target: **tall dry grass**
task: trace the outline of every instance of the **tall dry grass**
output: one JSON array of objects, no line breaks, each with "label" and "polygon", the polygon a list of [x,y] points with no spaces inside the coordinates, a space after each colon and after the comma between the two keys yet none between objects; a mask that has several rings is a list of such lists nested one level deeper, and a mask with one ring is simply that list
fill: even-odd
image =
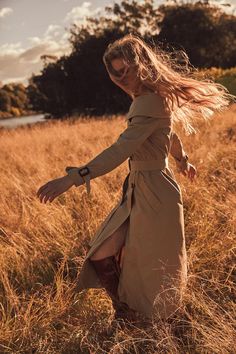
[{"label": "tall dry grass", "polygon": [[[181,186],[184,200],[185,225],[188,259],[188,285],[183,304],[172,323],[154,321],[152,326],[147,327],[143,325],[123,328],[111,322],[113,313],[111,303],[103,290],[93,289],[78,294],[76,290],[76,280],[90,239],[99,225],[116,202],[121,192],[122,183],[129,169],[126,162],[108,174],[92,180],[92,198],[87,197],[85,186],[73,187],[50,203],[41,204],[35,193],[41,185],[52,179],[65,175],[64,168],[70,165],[78,166],[87,162],[115,140],[126,126],[123,117],[113,117],[109,119],[47,122],[29,127],[22,127],[9,131],[2,129],[0,133],[1,162],[0,167],[0,264],[1,268],[0,277],[0,353],[160,353],[236,353],[236,336],[235,235],[236,216],[235,212],[236,196],[235,169],[236,143],[236,109],[234,104],[226,113],[216,115],[210,124],[202,124],[200,134],[189,137],[181,135],[185,149],[190,157],[190,162],[196,166],[198,175],[194,183],[175,172],[176,178]],[[170,166],[175,171],[174,161],[170,159]]]}]

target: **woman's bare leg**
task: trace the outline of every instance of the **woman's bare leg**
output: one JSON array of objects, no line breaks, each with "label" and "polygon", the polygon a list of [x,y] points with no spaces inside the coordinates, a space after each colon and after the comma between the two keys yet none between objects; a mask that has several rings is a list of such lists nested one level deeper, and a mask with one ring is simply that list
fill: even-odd
[{"label": "woman's bare leg", "polygon": [[112,235],[107,238],[90,258],[92,260],[99,260],[115,254],[121,249],[125,242],[125,239],[129,222],[129,218],[127,218]]}]

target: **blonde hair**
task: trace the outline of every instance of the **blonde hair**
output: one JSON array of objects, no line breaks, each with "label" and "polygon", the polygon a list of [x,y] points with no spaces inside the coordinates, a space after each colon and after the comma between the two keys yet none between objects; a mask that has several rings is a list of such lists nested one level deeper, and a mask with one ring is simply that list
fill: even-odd
[{"label": "blonde hair", "polygon": [[[154,92],[158,93],[162,98],[167,111],[171,114],[173,124],[178,123],[182,124],[187,135],[197,131],[195,123],[199,120],[206,120],[210,119],[214,112],[226,109],[231,100],[235,100],[236,96],[230,94],[226,87],[209,79],[198,80],[193,78],[194,69],[189,62],[187,54],[183,51],[174,52],[173,54],[182,54],[186,64],[178,63],[178,56],[172,59],[170,54],[161,49],[159,45],[155,44],[153,48],[136,35],[130,33],[108,45],[103,56],[103,61],[109,73],[119,80],[119,76],[111,65],[112,59],[122,58],[125,64],[136,69],[136,73],[138,81],[136,93],[141,86],[145,87]],[[125,73],[121,79],[124,79]]]}]

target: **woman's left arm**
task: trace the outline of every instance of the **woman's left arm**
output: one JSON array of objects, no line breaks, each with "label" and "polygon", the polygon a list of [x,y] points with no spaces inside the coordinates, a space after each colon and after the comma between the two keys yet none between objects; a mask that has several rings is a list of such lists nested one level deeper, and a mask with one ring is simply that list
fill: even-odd
[{"label": "woman's left arm", "polygon": [[75,186],[79,186],[84,183],[86,183],[88,195],[90,192],[90,180],[108,173],[117,167],[135,152],[141,145],[154,131],[158,126],[160,118],[143,116],[135,116],[132,117],[129,125],[118,137],[117,141],[103,151],[85,165],[78,167],[66,167],[66,171],[74,183]]},{"label": "woman's left arm", "polygon": [[110,172],[122,163],[136,151],[141,145],[154,131],[158,126],[160,117],[134,116],[128,126],[120,135],[117,140],[110,146],[97,155],[97,156],[87,163],[78,167],[67,166],[65,170],[68,174],[65,176],[51,181],[44,185],[38,190],[37,194],[42,202],[43,197],[45,202],[48,200],[52,201],[59,195],[67,190],[74,185],[77,187],[85,183],[86,183],[87,193],[90,194],[90,180]]}]

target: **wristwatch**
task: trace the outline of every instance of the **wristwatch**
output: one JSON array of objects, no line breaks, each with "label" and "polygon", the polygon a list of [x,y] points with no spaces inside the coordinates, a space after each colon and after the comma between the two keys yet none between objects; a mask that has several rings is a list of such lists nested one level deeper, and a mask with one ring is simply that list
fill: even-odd
[{"label": "wristwatch", "polygon": [[79,173],[81,177],[85,176],[90,173],[90,171],[88,167],[84,167],[80,169],[78,169],[78,173]]},{"label": "wristwatch", "polygon": [[83,167],[79,169],[78,170],[79,175],[82,177],[86,184],[87,191],[88,195],[90,195],[90,191],[91,187],[90,186],[90,171],[88,167],[86,166],[84,167]]},{"label": "wristwatch", "polygon": [[65,170],[67,173],[72,179],[76,187],[80,185],[81,185],[81,179],[84,183],[85,182],[88,195],[90,194],[91,187],[90,186],[90,171],[88,167],[87,166],[79,167],[81,168],[75,167],[67,166]]}]

